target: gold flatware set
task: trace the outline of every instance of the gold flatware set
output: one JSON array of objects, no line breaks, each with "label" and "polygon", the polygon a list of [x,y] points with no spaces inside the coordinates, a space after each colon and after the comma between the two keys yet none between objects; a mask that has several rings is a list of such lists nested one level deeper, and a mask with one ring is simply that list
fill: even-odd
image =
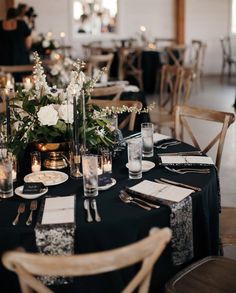
[{"label": "gold flatware set", "polygon": [[[19,205],[17,210],[17,214],[15,218],[12,223],[13,226],[17,225],[19,221],[20,217],[20,215],[24,213],[26,208],[26,207],[25,203],[20,203],[20,205]],[[26,222],[27,227],[28,226],[32,224],[32,221],[33,213],[36,209],[37,211],[37,202],[38,201],[34,200],[32,202],[31,200],[30,209],[30,213],[28,218]]]}]

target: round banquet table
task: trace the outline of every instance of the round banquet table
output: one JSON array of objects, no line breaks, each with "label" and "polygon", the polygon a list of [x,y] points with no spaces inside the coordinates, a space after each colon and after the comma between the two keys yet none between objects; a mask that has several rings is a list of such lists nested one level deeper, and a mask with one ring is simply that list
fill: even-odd
[{"label": "round banquet table", "polygon": [[[102,220],[100,223],[95,222],[87,223],[85,211],[83,207],[83,191],[82,180],[71,179],[60,185],[49,187],[48,195],[55,196],[64,196],[76,193],[76,209],[75,213],[76,223],[76,229],[74,243],[76,254],[107,250],[132,243],[148,235],[150,228],[155,226],[160,227],[170,226],[170,208],[165,206],[147,211],[135,205],[122,203],[119,197],[119,191],[126,186],[133,186],[142,180],[128,180],[128,171],[125,165],[127,161],[127,154],[124,150],[120,156],[113,161],[113,170],[112,177],[116,179],[117,184],[108,190],[99,192],[97,203]],[[143,179],[153,180],[162,177],[199,187],[203,190],[191,193],[192,201],[194,256],[192,262],[209,255],[218,255],[219,227],[219,187],[216,169],[212,166],[210,174],[188,174],[182,175],[173,173],[158,165],[157,154],[157,149],[155,149],[155,156],[149,160],[156,163],[155,168],[143,174]],[[37,211],[33,216],[33,223],[30,227],[25,225],[29,212],[30,201],[14,196],[9,199],[0,201],[0,253],[23,246],[26,251],[33,252],[37,251],[34,228],[37,220]],[[103,293],[120,292],[137,270],[138,266],[134,266],[129,268],[110,273],[87,277],[75,278],[72,284],[54,287],[55,292],[84,292],[89,293],[94,291]],[[172,249],[170,243],[159,259],[153,271],[150,292],[162,292],[165,282],[177,272],[188,264],[173,266],[171,257]],[[20,291],[16,275],[4,269],[1,262],[0,268],[1,284],[1,292],[12,292],[16,293]],[[18,225],[12,227],[12,221],[15,217],[19,202],[26,202],[26,212],[21,215]],[[168,152],[189,151],[194,149],[190,146],[182,143],[179,145],[173,146],[165,150],[158,150],[159,153]],[[44,196],[38,198],[38,206],[39,206]],[[15,186],[21,185],[23,181],[18,181]]]}]

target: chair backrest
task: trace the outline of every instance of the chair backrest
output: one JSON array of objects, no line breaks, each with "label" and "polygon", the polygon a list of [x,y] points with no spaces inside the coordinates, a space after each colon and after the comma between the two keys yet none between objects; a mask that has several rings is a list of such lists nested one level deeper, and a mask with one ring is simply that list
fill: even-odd
[{"label": "chair backrest", "polygon": [[[123,129],[127,126],[129,131],[133,131],[134,129],[137,112],[139,112],[142,108],[142,104],[140,101],[122,100],[106,100],[90,99],[88,103],[99,106],[101,108],[110,108],[122,115],[121,120],[118,125],[119,129]],[[122,111],[123,106],[124,107],[128,107],[131,111],[133,108],[133,111],[127,112],[128,113]]]},{"label": "chair backrest", "polygon": [[190,98],[192,87],[195,76],[195,74],[193,70],[189,68],[184,68],[184,70],[181,80],[180,78],[180,83],[178,96],[177,103],[180,104],[187,104]]},{"label": "chair backrest", "polygon": [[150,230],[150,235],[142,240],[130,245],[125,246],[120,248],[108,251],[95,253],[69,256],[48,256],[30,253],[15,251],[4,253],[2,260],[4,265],[10,270],[16,272],[19,278],[22,290],[23,293],[30,293],[32,288],[35,292],[52,293],[52,291],[46,287],[37,279],[33,276],[41,276],[45,275],[50,276],[85,276],[109,272],[129,266],[142,261],[142,265],[138,272],[122,292],[124,293],[133,292],[139,285],[139,293],[147,293],[148,291],[153,266],[160,255],[171,238],[171,233],[169,228],[160,229],[154,228]]},{"label": "chair backrest", "polygon": [[114,86],[106,87],[102,87],[94,88],[92,92],[91,93],[91,97],[93,98],[97,98],[101,97],[103,99],[108,96],[112,96],[111,100],[119,100],[121,95],[124,90],[124,86],[122,85],[116,85]]},{"label": "chair backrest", "polygon": [[109,53],[111,54],[97,55],[91,55],[87,63],[87,68],[86,66],[88,76],[93,76],[95,70],[100,70],[104,67],[106,67],[106,73],[109,79],[110,70],[112,62],[114,55],[113,53]]},{"label": "chair backrest", "polygon": [[231,40],[232,39],[228,36],[226,37],[225,37],[221,39],[220,39],[223,55],[223,59],[226,60],[230,59],[232,55]]},{"label": "chair backrest", "polygon": [[124,80],[126,76],[131,76],[135,78],[136,79],[141,90],[143,89],[142,76],[142,49],[138,47],[122,47],[118,49],[118,57],[119,61],[118,66],[118,79],[120,80]]},{"label": "chair backrest", "polygon": [[183,76],[184,72],[183,68],[180,67],[175,65],[164,65],[161,70],[160,94],[159,98],[158,103],[159,108],[164,109],[170,113],[172,113],[176,104],[178,104],[179,100],[179,95],[181,91],[182,83]]},{"label": "chair backrest", "polygon": [[28,64],[30,65],[9,65],[11,66],[0,65],[0,71],[4,73],[14,73],[29,72],[33,72],[34,68],[34,65],[32,64]]},{"label": "chair backrest", "polygon": [[168,63],[170,64],[172,63],[177,66],[182,66],[184,62],[186,50],[186,46],[182,45],[173,45],[171,46],[165,47],[165,50],[168,56]]},{"label": "chair backrest", "polygon": [[[226,134],[228,127],[234,122],[235,118],[233,113],[220,112],[215,110],[197,107],[186,105],[177,105],[175,108],[175,135],[177,139],[181,139],[183,132],[183,128],[185,128],[189,135],[192,141],[194,146],[200,149],[206,153],[218,142],[215,164],[219,171],[223,149]],[[186,118],[192,118],[209,121],[217,122],[222,123],[222,127],[220,131],[209,143],[205,148],[201,148]]]},{"label": "chair backrest", "polygon": [[200,40],[192,40],[190,50],[190,58],[189,63],[192,69],[196,72],[203,69],[205,54],[206,48],[206,44],[204,43]]}]

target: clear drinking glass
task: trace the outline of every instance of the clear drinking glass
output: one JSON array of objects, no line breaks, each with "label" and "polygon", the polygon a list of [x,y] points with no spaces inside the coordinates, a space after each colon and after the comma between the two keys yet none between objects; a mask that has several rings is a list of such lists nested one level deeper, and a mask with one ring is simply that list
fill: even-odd
[{"label": "clear drinking glass", "polygon": [[142,141],[139,139],[133,139],[128,142],[128,159],[129,177],[131,179],[138,179],[142,178]]},{"label": "clear drinking glass", "polygon": [[153,124],[151,123],[143,123],[141,124],[141,128],[142,146],[142,151],[143,157],[152,157],[153,155]]},{"label": "clear drinking glass", "polygon": [[82,158],[83,178],[83,184],[84,192],[84,196],[97,196],[98,194],[98,156],[94,155],[83,155]]},{"label": "clear drinking glass", "polygon": [[13,196],[13,188],[12,169],[12,160],[8,157],[4,158],[1,158],[0,161],[0,197],[3,198],[8,198],[12,196]]}]

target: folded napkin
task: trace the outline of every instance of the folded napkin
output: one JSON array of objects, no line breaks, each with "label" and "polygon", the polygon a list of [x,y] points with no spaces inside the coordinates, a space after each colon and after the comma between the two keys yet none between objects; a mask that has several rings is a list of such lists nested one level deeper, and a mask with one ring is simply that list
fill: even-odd
[{"label": "folded napkin", "polygon": [[202,166],[209,165],[214,165],[212,158],[204,156],[170,156],[166,155],[164,156],[159,156],[159,161],[161,165],[204,165]]},{"label": "folded napkin", "polygon": [[[76,226],[75,221],[75,196],[68,196],[64,197],[46,197],[43,201],[41,205],[37,222],[35,229],[36,243],[38,250],[41,254],[49,255],[70,255],[74,254],[74,239]],[[41,281],[46,285],[54,285],[67,284],[72,282],[72,278],[64,277],[53,277],[44,276],[40,277]]]},{"label": "folded napkin", "polygon": [[136,193],[136,195],[150,200],[157,201],[161,204],[169,207],[171,211],[170,216],[170,227],[172,230],[172,238],[171,242],[172,246],[172,258],[174,265],[181,265],[186,262],[190,261],[194,257],[193,242],[193,235],[192,212],[192,197],[189,195],[194,191],[189,189],[185,188],[156,183],[148,180],[145,180],[135,185],[128,189],[129,190]]},{"label": "folded napkin", "polygon": [[68,196],[66,197],[56,197],[46,198],[44,208],[42,219],[42,223],[40,224],[55,224],[70,223],[74,223],[74,219],[75,201],[74,196]]},{"label": "folded napkin", "polygon": [[155,132],[153,135],[153,138],[154,144],[158,142],[164,140],[168,140],[172,138],[168,136],[166,136],[166,135]]},{"label": "folded napkin", "polygon": [[163,184],[162,184],[147,180],[143,180],[143,181],[128,189],[135,192],[141,196],[142,196],[154,201],[162,200],[166,200],[172,202],[179,202],[188,196],[193,192],[193,190],[181,187]]}]

